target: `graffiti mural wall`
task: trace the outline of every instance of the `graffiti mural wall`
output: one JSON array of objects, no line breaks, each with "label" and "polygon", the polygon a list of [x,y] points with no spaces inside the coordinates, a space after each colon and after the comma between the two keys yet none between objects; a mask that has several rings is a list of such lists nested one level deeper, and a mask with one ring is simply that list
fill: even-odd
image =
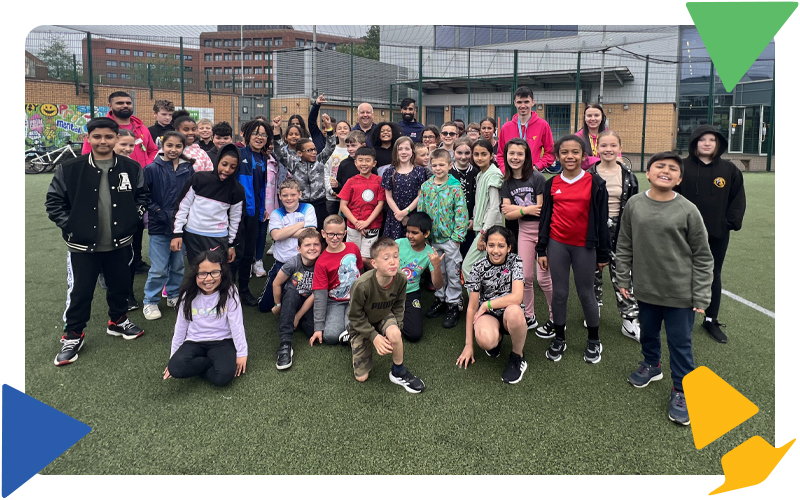
[{"label": "graffiti mural wall", "polygon": [[[86,125],[90,118],[90,106],[82,105],[52,104],[37,104],[27,103],[25,107],[25,145],[26,149],[34,146],[34,143],[38,141],[41,146],[49,149],[61,147],[69,140],[76,142],[82,142],[86,131]],[[95,106],[95,116],[105,116],[110,108],[106,106]]]}]

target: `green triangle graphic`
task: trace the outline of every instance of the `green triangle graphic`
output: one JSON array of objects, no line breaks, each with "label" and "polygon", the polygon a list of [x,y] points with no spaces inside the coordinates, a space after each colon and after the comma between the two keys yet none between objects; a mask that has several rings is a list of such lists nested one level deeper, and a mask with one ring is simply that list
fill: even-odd
[{"label": "green triangle graphic", "polygon": [[797,7],[798,2],[687,2],[686,6],[725,88],[728,92],[732,91],[747,71]]}]

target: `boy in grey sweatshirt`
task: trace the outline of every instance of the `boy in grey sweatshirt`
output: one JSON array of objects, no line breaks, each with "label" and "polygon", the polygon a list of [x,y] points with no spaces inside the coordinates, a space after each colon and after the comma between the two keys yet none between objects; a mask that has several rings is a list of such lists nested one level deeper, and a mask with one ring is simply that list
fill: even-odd
[{"label": "boy in grey sweatshirt", "polygon": [[644,388],[651,382],[662,378],[660,333],[662,320],[666,331],[673,385],[668,416],[670,420],[687,426],[690,422],[682,386],[683,377],[694,369],[691,338],[695,312],[703,313],[710,303],[713,261],[702,216],[693,204],[672,189],[682,181],[683,163],[678,155],[668,152],[654,154],[647,164],[647,176],[652,188],[630,198],[621,218],[617,246],[617,263],[616,274],[621,294],[627,298],[632,267],[637,279],[637,297],[640,310],[641,346],[644,359],[627,380],[635,387]]}]

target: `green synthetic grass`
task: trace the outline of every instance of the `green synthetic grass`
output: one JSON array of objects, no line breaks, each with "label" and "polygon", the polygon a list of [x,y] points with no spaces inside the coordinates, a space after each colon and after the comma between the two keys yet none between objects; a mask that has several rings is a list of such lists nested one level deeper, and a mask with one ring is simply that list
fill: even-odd
[{"label": "green synthetic grass", "polygon": [[[490,359],[476,345],[476,363],[464,371],[454,364],[464,344],[464,317],[454,330],[441,329],[441,320],[426,320],[424,338],[419,344],[405,344],[405,364],[428,384],[425,393],[411,395],[389,381],[390,358],[377,358],[370,379],[362,385],[353,379],[349,347],[309,346],[303,333],[295,333],[293,368],[285,372],[276,371],[277,318],[246,308],[245,321],[249,347],[247,374],[219,390],[200,380],[160,380],[169,355],[175,313],[161,303],[162,320],[145,321],[140,309],[130,315],[147,333],[133,342],[105,335],[106,308],[103,290],[97,288],[85,344],[75,365],[55,367],[52,361],[58,350],[66,292],[65,247],[56,226],[47,219],[43,204],[50,175],[26,175],[25,324],[27,393],[91,426],[93,431],[42,471],[46,474],[356,474],[424,473],[431,474],[721,474],[720,457],[755,434],[774,443],[774,320],[723,295],[721,320],[728,325],[729,344],[716,344],[696,323],[694,341],[695,364],[708,366],[758,406],[759,413],[705,449],[695,450],[691,430],[670,422],[666,415],[671,384],[666,369],[665,380],[634,390],[625,380],[641,358],[638,343],[622,336],[608,275],[601,318],[602,362],[591,366],[581,359],[586,340],[579,303],[574,291],[569,298],[567,352],[558,364],[543,357],[549,342],[530,334],[526,343],[527,371],[521,383],[510,387],[499,380],[511,346],[506,338],[500,358]],[[733,234],[723,274],[723,287],[771,310],[774,306],[774,174],[744,174],[749,204],[742,232]],[[536,307],[541,322],[546,318],[544,296],[537,288]],[[135,290],[141,302],[145,276],[136,275]],[[253,278],[250,289],[258,295],[266,279]],[[432,302],[432,293],[423,293],[423,308]],[[669,357],[664,340],[664,368]]]}]

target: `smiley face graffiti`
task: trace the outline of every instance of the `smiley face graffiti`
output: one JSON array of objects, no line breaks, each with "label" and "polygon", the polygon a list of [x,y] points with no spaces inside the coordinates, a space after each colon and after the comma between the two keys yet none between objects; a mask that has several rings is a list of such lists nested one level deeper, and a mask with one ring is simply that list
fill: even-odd
[{"label": "smiley face graffiti", "polygon": [[58,107],[53,104],[42,104],[40,107],[41,114],[47,117],[52,117],[56,115],[58,111]]}]

